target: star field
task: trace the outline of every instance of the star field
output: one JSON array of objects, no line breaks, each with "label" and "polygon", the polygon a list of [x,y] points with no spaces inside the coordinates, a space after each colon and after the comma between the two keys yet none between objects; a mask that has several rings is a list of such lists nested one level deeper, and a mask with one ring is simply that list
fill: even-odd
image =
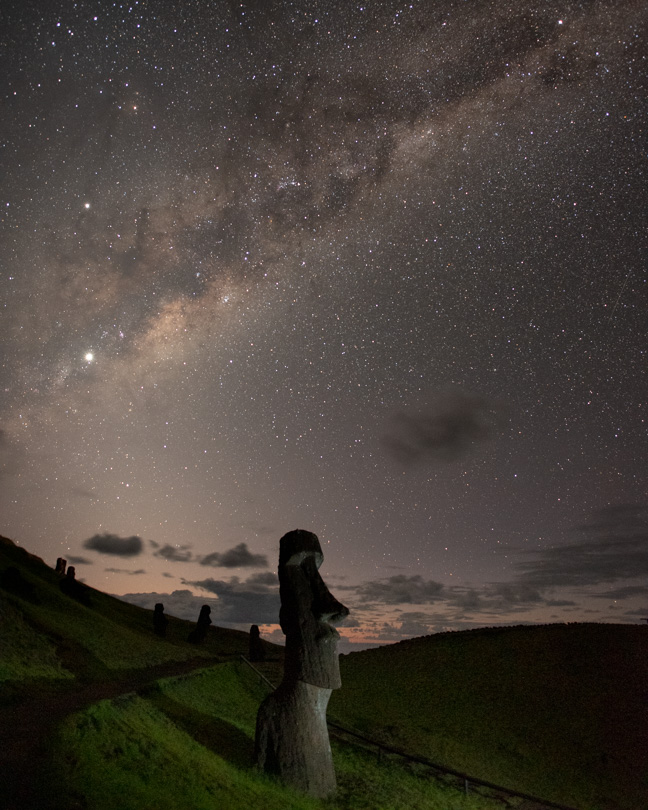
[{"label": "star field", "polygon": [[633,2],[501,4],[424,1],[409,3],[186,3],[174,8],[146,2],[5,4],[2,12],[1,243],[0,531],[53,564],[58,555],[76,560],[78,575],[97,588],[191,617],[210,598],[214,621],[242,627],[277,624],[276,560],[280,535],[298,526],[318,533],[325,547],[324,578],[353,610],[342,635],[364,644],[451,628],[519,621],[637,621],[645,615],[648,529],[645,464],[648,279],[646,272],[646,13]]}]

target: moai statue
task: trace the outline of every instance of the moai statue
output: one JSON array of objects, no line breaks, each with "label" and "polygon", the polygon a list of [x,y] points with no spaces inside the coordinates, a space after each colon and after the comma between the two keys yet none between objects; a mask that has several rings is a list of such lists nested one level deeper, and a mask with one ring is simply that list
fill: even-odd
[{"label": "moai statue", "polygon": [[266,772],[278,776],[283,783],[316,797],[325,798],[335,793],[336,783],[326,719],[326,710],[332,690],[341,686],[337,648],[339,634],[329,622],[341,620],[349,614],[348,609],[334,598],[323,581],[318,570],[324,558],[317,535],[303,530],[295,530],[283,536],[280,541],[279,574],[281,606],[279,618],[281,627],[286,637],[284,675],[281,684],[262,704],[257,715],[255,750],[257,767]]},{"label": "moai statue", "polygon": [[63,577],[66,573],[67,560],[61,557],[58,557],[56,562],[55,573]]},{"label": "moai statue", "polygon": [[255,624],[251,626],[249,636],[249,658],[250,662],[263,662],[265,659],[265,650],[260,635],[260,631],[258,625]]},{"label": "moai statue", "polygon": [[164,614],[164,608],[163,603],[156,603],[153,616],[154,632],[161,637],[165,637],[168,623],[168,619]]},{"label": "moai statue", "polygon": [[86,586],[76,580],[76,572],[74,566],[68,566],[65,576],[62,577],[59,583],[60,589],[67,595],[85,605],[90,607],[91,603]]},{"label": "moai statue", "polygon": [[211,608],[207,605],[202,605],[195,629],[189,634],[188,640],[193,643],[201,643],[205,640],[209,626],[212,623],[210,618]]}]

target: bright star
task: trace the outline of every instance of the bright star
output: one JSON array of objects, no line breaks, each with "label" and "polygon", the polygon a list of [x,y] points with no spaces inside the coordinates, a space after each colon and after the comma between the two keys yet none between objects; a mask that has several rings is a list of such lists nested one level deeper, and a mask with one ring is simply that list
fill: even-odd
[{"label": "bright star", "polygon": [[93,361],[94,357],[93,353],[89,352],[85,354],[85,360],[89,363]]}]

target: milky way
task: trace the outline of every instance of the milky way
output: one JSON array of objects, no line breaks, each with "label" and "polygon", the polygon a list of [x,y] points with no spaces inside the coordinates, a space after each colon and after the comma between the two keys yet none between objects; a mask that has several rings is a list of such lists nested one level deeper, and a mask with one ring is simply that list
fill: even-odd
[{"label": "milky way", "polygon": [[276,625],[276,561],[279,536],[297,526],[316,532],[325,544],[325,577],[353,609],[345,635],[368,644],[441,629],[503,622],[584,620],[637,621],[645,614],[648,534],[646,474],[646,74],[646,12],[635,2],[516,4],[513,9],[494,2],[297,3],[77,4],[2,4],[2,219],[1,223],[2,373],[0,424],[2,532],[53,564],[57,556],[71,558],[87,583],[151,606],[159,599],[188,617],[209,597],[217,623]]}]

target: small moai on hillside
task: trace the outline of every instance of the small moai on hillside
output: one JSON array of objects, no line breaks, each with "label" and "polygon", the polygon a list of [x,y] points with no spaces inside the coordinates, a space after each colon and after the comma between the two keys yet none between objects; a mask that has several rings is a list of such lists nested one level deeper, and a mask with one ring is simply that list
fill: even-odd
[{"label": "small moai on hillside", "polygon": [[55,573],[63,577],[66,573],[67,560],[61,557],[58,557],[56,562]]},{"label": "small moai on hillside", "polygon": [[253,624],[250,629],[249,636],[249,660],[252,662],[263,662],[265,659],[265,650],[260,635],[259,625]]},{"label": "small moai on hillside", "polygon": [[331,796],[337,788],[326,719],[326,710],[332,690],[341,686],[337,648],[338,632],[329,622],[339,621],[348,615],[349,610],[332,596],[319,574],[323,555],[317,535],[303,530],[294,530],[280,539],[279,574],[281,604],[279,620],[286,638],[283,680],[277,689],[264,700],[257,715],[255,753],[258,768],[279,778],[283,783],[316,797],[323,798]]},{"label": "small moai on hillside", "polygon": [[154,633],[165,638],[168,624],[168,620],[164,613],[164,608],[163,603],[156,603],[153,616]]},{"label": "small moai on hillside", "polygon": [[210,617],[211,609],[208,605],[202,605],[195,629],[189,634],[188,640],[193,643],[202,643],[206,637],[208,629],[212,622]]},{"label": "small moai on hillside", "polygon": [[59,585],[61,590],[68,596],[89,607],[91,603],[87,587],[76,580],[76,571],[74,566],[68,566],[65,575],[61,579]]}]

